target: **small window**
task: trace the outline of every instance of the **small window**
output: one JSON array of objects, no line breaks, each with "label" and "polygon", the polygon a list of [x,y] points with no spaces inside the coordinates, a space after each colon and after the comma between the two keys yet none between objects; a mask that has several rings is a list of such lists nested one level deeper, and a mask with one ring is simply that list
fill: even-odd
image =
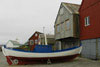
[{"label": "small window", "polygon": [[69,30],[71,26],[70,22],[69,21],[68,19],[66,22],[66,30]]},{"label": "small window", "polygon": [[30,40],[30,45],[34,45],[34,41],[32,40]]},{"label": "small window", "polygon": [[60,32],[60,27],[61,26],[57,25],[57,32]]},{"label": "small window", "polygon": [[85,26],[89,26],[90,24],[90,20],[89,16],[85,18]]},{"label": "small window", "polygon": [[38,35],[36,32],[35,36],[37,37]]},{"label": "small window", "polygon": [[63,21],[61,25],[61,30],[64,31],[65,27],[65,23]]}]

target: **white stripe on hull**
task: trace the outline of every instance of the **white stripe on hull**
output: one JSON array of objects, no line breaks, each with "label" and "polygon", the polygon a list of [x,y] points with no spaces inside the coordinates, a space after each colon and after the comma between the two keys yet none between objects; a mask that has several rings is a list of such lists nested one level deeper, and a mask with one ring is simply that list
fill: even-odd
[{"label": "white stripe on hull", "polygon": [[29,52],[25,52],[17,51],[9,49],[7,49],[3,47],[2,48],[3,52],[5,56],[11,56],[20,57],[24,57],[31,58],[29,57],[33,58],[37,58],[41,57],[42,58],[51,57],[55,57],[68,56],[78,54],[80,54],[82,47],[81,45],[81,47],[74,49],[66,51],[59,52],[49,53],[36,53],[32,52],[34,53]]}]

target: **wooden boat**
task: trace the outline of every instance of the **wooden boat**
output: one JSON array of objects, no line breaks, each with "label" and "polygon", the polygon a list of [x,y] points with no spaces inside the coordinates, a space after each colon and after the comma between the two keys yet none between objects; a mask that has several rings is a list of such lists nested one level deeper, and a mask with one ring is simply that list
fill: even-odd
[{"label": "wooden boat", "polygon": [[81,44],[80,46],[75,47],[61,50],[51,51],[27,51],[15,49],[8,48],[5,46],[2,47],[3,54],[6,56],[8,64],[10,65],[15,64],[13,65],[17,64],[15,65],[29,64],[38,63],[36,62],[40,63],[38,62],[43,63],[52,63],[50,62],[54,63],[52,62],[63,61],[67,61],[72,60],[77,57],[80,53],[82,48]]}]

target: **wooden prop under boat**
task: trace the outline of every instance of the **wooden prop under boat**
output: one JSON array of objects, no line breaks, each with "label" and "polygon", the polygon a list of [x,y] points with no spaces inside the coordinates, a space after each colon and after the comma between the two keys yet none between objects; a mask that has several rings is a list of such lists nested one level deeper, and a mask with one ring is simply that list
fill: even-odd
[{"label": "wooden prop under boat", "polygon": [[29,64],[38,63],[36,62],[44,63],[49,62],[47,63],[52,62],[63,61],[67,61],[71,60],[75,58],[80,54],[82,47],[81,45],[76,47],[60,50],[54,51],[46,51],[48,52],[44,51],[46,52],[31,51],[23,51],[21,50],[8,48],[4,46],[2,48],[3,54],[6,56],[8,64],[10,65],[14,64],[19,65],[25,64]]}]

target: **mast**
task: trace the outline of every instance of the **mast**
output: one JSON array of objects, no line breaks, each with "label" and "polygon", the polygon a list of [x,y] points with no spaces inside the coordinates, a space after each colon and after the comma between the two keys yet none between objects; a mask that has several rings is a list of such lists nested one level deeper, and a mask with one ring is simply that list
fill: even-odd
[{"label": "mast", "polygon": [[44,29],[46,28],[44,27],[43,26],[43,31],[44,35],[45,45],[49,45],[47,43],[47,39]]}]

